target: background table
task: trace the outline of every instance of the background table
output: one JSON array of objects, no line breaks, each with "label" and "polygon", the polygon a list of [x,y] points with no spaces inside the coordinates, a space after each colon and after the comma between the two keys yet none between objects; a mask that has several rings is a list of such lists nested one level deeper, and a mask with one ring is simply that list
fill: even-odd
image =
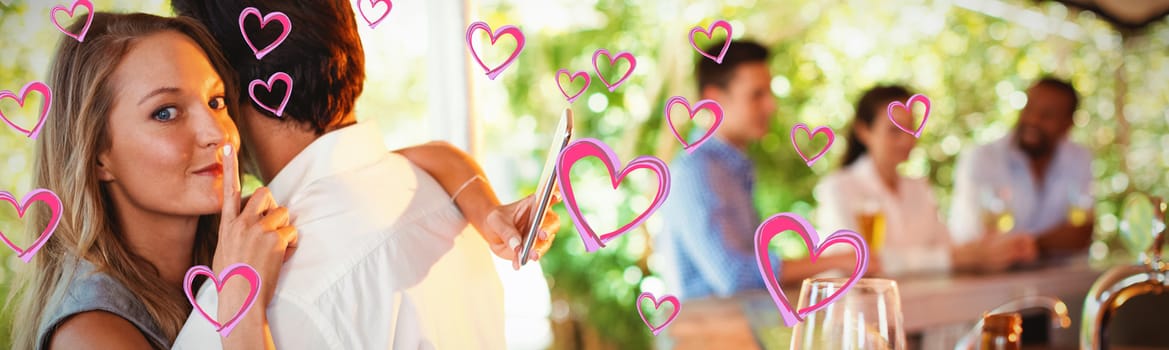
[{"label": "background table", "polygon": [[[987,311],[1019,297],[1034,295],[1056,297],[1067,303],[1072,321],[1072,327],[1050,331],[1052,349],[1072,349],[1076,347],[1082,305],[1087,292],[1102,270],[1089,266],[1086,257],[1077,257],[1039,267],[993,275],[943,275],[898,279],[898,286],[901,297],[904,327],[907,335],[920,334],[920,341],[914,346],[929,349],[951,349],[962,332],[970,329]],[[662,345],[679,349],[733,348],[738,349],[788,349],[790,329],[782,325],[775,305],[768,293],[761,291],[745,293],[729,298],[715,298],[686,301],[678,317],[664,335]],[[799,286],[784,289],[793,304],[797,302]]]}]

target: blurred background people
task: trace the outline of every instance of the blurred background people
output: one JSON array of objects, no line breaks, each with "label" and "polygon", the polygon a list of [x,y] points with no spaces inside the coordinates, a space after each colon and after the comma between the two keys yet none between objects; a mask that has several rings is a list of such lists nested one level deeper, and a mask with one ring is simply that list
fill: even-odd
[{"label": "blurred background people", "polygon": [[1027,101],[1012,132],[997,141],[964,152],[957,161],[950,225],[955,240],[959,242],[974,240],[984,235],[1001,234],[1016,234],[1034,238],[1034,247],[1042,257],[1082,251],[1090,245],[1094,220],[1092,209],[1094,201],[1090,190],[1092,179],[1091,166],[1092,156],[1087,149],[1068,140],[1067,136],[1074,123],[1073,115],[1078,106],[1079,98],[1075,89],[1070,83],[1053,78],[1043,78],[1027,90]]},{"label": "blurred background people", "polygon": [[[1027,241],[1012,236],[951,246],[948,229],[942,222],[931,185],[926,179],[905,177],[898,172],[898,166],[907,161],[918,140],[896,126],[889,117],[887,107],[891,102],[908,100],[913,94],[902,86],[876,86],[864,92],[857,103],[854,118],[848,130],[846,155],[842,167],[821,180],[816,189],[818,203],[817,226],[821,230],[853,229],[864,236],[873,254],[871,258],[878,261],[885,275],[894,276],[918,273],[947,272],[952,269],[988,271],[1001,270],[1015,261],[1028,258]],[[893,119],[899,124],[908,127],[916,125],[913,114],[904,109],[894,109]],[[986,244],[989,249],[979,249]]]},{"label": "blurred background people", "polygon": [[[667,218],[664,232],[658,236],[659,248],[664,255],[666,264],[663,274],[672,291],[677,291],[681,299],[730,296],[741,291],[766,288],[753,251],[753,237],[761,219],[754,205],[755,175],[753,162],[745,154],[748,145],[768,134],[777,103],[769,87],[771,74],[767,64],[769,57],[768,49],[757,43],[748,41],[732,41],[721,64],[700,56],[696,66],[698,86],[701,99],[713,99],[724,109],[725,118],[712,137],[691,153],[682,152],[670,165],[672,176],[670,198],[663,206],[660,215]],[[773,253],[771,260],[781,283],[796,282],[827,269],[851,269],[855,263],[851,254],[820,258],[815,265],[806,260],[793,260],[781,262]],[[722,43],[705,51],[717,56]]]}]

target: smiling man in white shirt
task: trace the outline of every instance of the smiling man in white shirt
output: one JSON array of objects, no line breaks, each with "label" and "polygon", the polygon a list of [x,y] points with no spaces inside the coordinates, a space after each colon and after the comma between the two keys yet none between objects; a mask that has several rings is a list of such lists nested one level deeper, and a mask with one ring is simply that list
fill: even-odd
[{"label": "smiling man in white shirt", "polygon": [[[1091,165],[1092,156],[1087,149],[1067,139],[1074,122],[1073,115],[1078,106],[1079,96],[1070,83],[1052,78],[1044,78],[1028,89],[1027,101],[1012,132],[997,141],[966,151],[959,157],[955,170],[955,185],[951,210],[950,227],[956,241],[969,241],[995,230],[1035,237],[1034,244],[1041,256],[1076,253],[1090,246],[1093,226],[1091,187],[1092,182]],[[1012,214],[996,221],[994,226],[986,224],[983,213],[998,210]],[[1081,212],[1076,218],[1067,215],[1077,210]]]},{"label": "smiling man in white shirt", "polygon": [[[240,85],[281,72],[291,75],[294,87],[283,115],[275,115],[256,102],[245,103],[233,116],[241,128],[245,160],[251,160],[251,170],[269,185],[273,198],[288,209],[299,234],[298,249],[283,266],[267,315],[272,335],[279,349],[503,348],[502,289],[489,253],[514,261],[522,230],[527,229],[532,196],[501,207],[476,164],[462,152],[441,142],[391,153],[384,147],[378,126],[369,121],[358,122],[353,108],[364,81],[364,57],[351,5],[344,0],[288,1],[222,1],[178,0],[171,2],[178,14],[193,17],[207,25],[239,74]],[[246,7],[256,7],[261,13],[284,12],[295,26],[284,41],[259,61],[240,35],[239,14]],[[176,341],[175,349],[220,349],[220,336],[197,312],[192,314]],[[559,223],[550,210],[535,254],[546,250]],[[197,298],[201,306],[216,302],[215,290],[205,283]],[[270,42],[275,36],[263,37],[260,30],[250,28],[251,41]],[[282,101],[262,98],[259,103],[278,106]],[[242,101],[249,101],[247,90],[235,95]],[[278,83],[272,92],[282,92]]]}]

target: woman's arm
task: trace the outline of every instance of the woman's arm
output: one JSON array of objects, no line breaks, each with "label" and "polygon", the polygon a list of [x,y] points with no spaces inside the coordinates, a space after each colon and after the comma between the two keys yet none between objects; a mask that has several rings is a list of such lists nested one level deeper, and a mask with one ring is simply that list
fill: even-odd
[{"label": "woman's arm", "polygon": [[78,349],[82,350],[93,349],[136,349],[151,350],[152,346],[140,330],[125,319],[112,313],[104,311],[90,311],[77,314],[65,320],[51,336],[49,349]]},{"label": "woman's arm", "polygon": [[[485,226],[487,214],[496,207],[500,206],[500,202],[493,190],[486,181],[486,176],[478,164],[470,155],[449,143],[441,141],[434,141],[419,145],[393,151],[400,154],[425,171],[439,183],[449,195],[454,196],[462,187],[463,190],[455,200],[456,204],[470,223],[478,229],[482,230]],[[466,182],[480,175],[482,184]],[[463,184],[468,184],[464,189]]]},{"label": "woman's arm", "polygon": [[[478,164],[469,154],[446,142],[434,141],[425,144],[393,151],[400,154],[425,171],[437,181],[453,198],[455,203],[468,221],[483,237],[497,256],[513,261],[513,268],[519,269],[518,245],[522,242],[526,232],[531,226],[530,214],[536,204],[535,196],[529,196],[512,203],[501,205],[486,176]],[[541,232],[533,249],[531,259],[536,260],[549,248],[556,232],[559,228],[559,217],[552,210],[547,210],[541,228]],[[555,199],[549,206],[555,204]]]}]

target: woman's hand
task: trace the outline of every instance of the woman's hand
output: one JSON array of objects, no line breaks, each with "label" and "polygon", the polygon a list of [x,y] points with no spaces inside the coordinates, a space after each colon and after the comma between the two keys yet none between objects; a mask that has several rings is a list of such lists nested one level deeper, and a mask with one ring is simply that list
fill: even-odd
[{"label": "woman's hand", "polygon": [[[248,264],[257,271],[261,279],[256,303],[232,333],[224,341],[225,348],[243,348],[252,349],[271,345],[271,340],[266,323],[266,307],[272,299],[282,264],[295,248],[298,236],[295,228],[289,225],[289,217],[287,209],[276,204],[267,188],[260,188],[250,197],[245,207],[240,211],[240,187],[238,173],[238,161],[230,146],[225,146],[223,160],[223,180],[224,196],[218,242],[213,262],[213,270],[218,273],[228,266],[238,263]],[[244,303],[251,289],[246,279],[232,278],[222,282],[223,289],[219,296],[218,314],[223,322],[224,316],[234,314]]]},{"label": "woman's hand", "polygon": [[[523,241],[533,224],[532,216],[539,202],[534,194],[515,202],[498,206],[490,211],[486,218],[485,227],[481,232],[489,244],[492,251],[501,258],[512,260],[514,269],[518,270],[520,266],[520,258],[519,253]],[[536,241],[529,255],[529,260],[536,261],[550,248],[553,240],[560,226],[559,217],[550,207],[560,201],[558,192],[554,192],[543,219]]]}]

